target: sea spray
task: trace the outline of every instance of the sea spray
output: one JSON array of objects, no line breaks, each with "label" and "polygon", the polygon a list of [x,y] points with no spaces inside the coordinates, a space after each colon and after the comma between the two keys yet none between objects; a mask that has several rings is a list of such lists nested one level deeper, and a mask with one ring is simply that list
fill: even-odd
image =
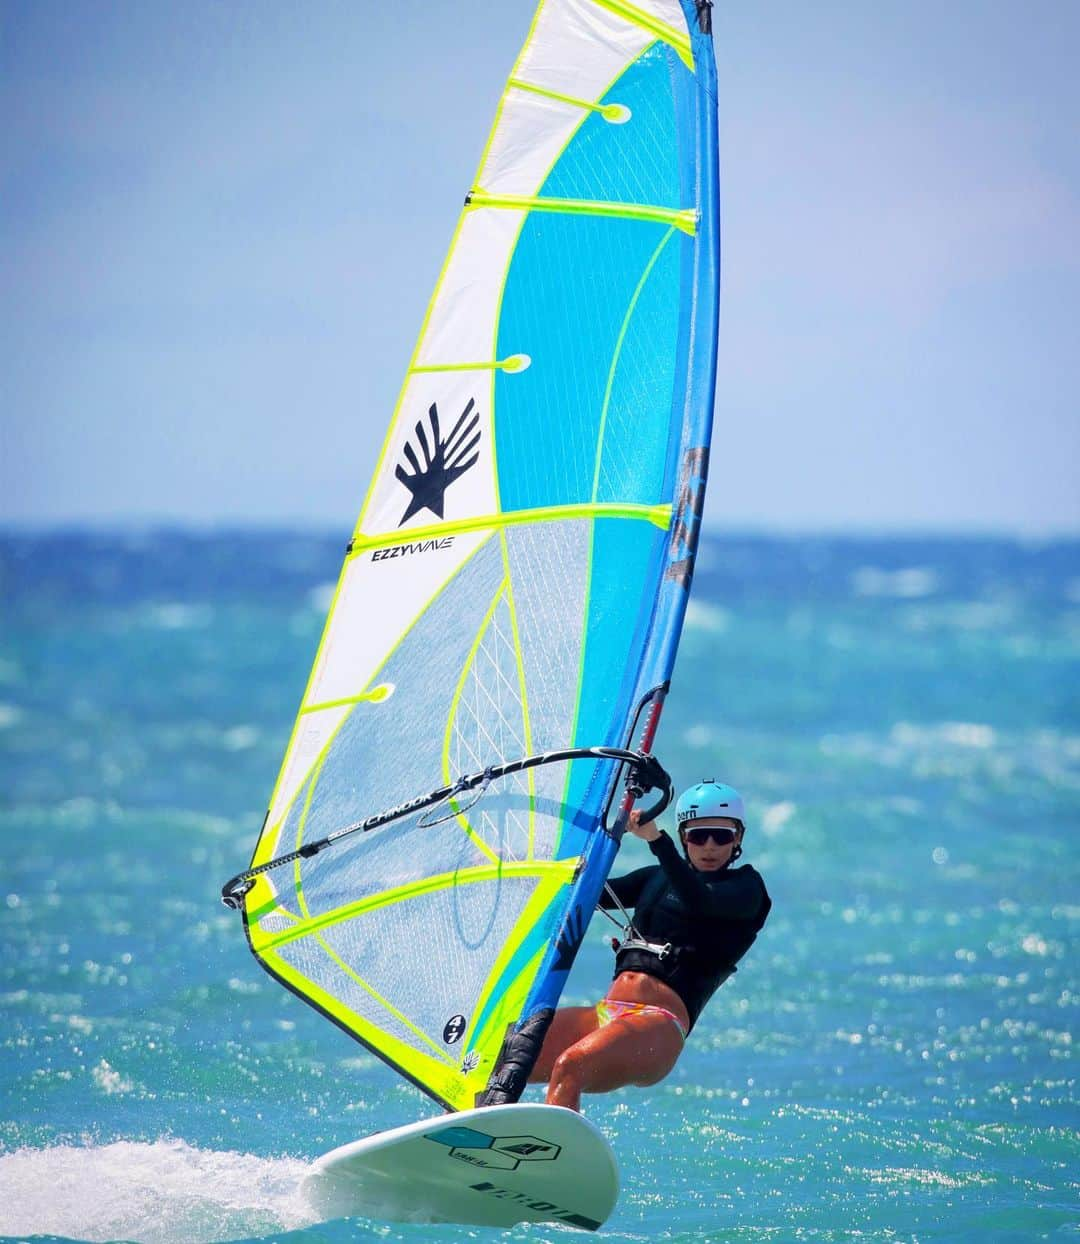
[{"label": "sea spray", "polygon": [[298,1228],[314,1220],[298,1189],[307,1164],[294,1158],[261,1158],[250,1154],[205,1150],[175,1139],[162,1139],[148,1144],[122,1141],[101,1145],[61,1145],[40,1149],[22,1148],[0,1156],[0,1236],[17,1237],[45,1234],[96,1242],[128,1240],[146,1244],[201,1244]]}]

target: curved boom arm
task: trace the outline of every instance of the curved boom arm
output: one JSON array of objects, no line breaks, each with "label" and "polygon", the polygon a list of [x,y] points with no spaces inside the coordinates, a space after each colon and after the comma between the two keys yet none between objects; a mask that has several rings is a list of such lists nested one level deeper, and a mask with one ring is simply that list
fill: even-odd
[{"label": "curved boom arm", "polygon": [[253,867],[231,878],[221,890],[222,901],[229,908],[242,910],[244,896],[251,888],[256,877],[275,868],[316,855],[347,836],[367,832],[410,814],[446,801],[466,791],[478,791],[477,798],[492,780],[542,765],[580,759],[609,759],[627,764],[625,808],[651,788],[662,791],[655,804],[642,814],[642,820],[653,820],[671,801],[673,794],[671,778],[655,758],[647,752],[611,747],[588,747],[567,749],[537,754],[490,766],[481,772],[462,776],[457,782],[347,825],[318,840],[303,845],[297,849]]}]

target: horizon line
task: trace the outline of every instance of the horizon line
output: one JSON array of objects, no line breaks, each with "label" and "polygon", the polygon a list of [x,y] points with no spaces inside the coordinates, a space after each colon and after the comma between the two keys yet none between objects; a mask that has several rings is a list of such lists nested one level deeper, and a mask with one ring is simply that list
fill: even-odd
[{"label": "horizon line", "polygon": [[[712,541],[726,538],[939,540],[958,539],[981,540],[1005,540],[1019,543],[1080,542],[1080,526],[1013,526],[969,521],[950,524],[912,522],[905,524],[877,521],[809,524],[741,522],[726,525],[704,523],[701,532],[702,538]],[[348,542],[349,532],[344,524],[340,528],[331,520],[301,519],[270,519],[255,517],[183,517],[131,515],[110,517],[0,518],[0,538],[15,536],[44,537],[74,532],[116,536],[153,533],[169,533],[193,535],[283,533],[327,539],[341,538],[343,545]]]}]

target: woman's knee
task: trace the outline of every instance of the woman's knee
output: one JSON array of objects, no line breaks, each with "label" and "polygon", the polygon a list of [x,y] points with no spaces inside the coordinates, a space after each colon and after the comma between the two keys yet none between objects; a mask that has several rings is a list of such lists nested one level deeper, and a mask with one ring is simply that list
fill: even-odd
[{"label": "woman's knee", "polygon": [[580,1082],[583,1078],[587,1064],[587,1056],[574,1045],[561,1052],[553,1063],[550,1079],[554,1081],[565,1082]]}]

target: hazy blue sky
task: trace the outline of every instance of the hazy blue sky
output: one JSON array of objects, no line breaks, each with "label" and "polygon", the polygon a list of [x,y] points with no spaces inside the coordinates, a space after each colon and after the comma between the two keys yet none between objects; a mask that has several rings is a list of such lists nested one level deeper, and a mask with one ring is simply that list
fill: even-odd
[{"label": "hazy blue sky", "polygon": [[[127,519],[314,521],[347,530],[354,520],[427,301],[503,85],[532,14],[532,0],[239,2],[128,3],[3,0],[0,4],[0,227],[2,231],[0,520]],[[1079,3],[895,0],[716,2],[715,25],[720,78],[724,273],[711,525],[799,528],[998,528],[1032,533],[1080,529],[1080,146]]]}]

